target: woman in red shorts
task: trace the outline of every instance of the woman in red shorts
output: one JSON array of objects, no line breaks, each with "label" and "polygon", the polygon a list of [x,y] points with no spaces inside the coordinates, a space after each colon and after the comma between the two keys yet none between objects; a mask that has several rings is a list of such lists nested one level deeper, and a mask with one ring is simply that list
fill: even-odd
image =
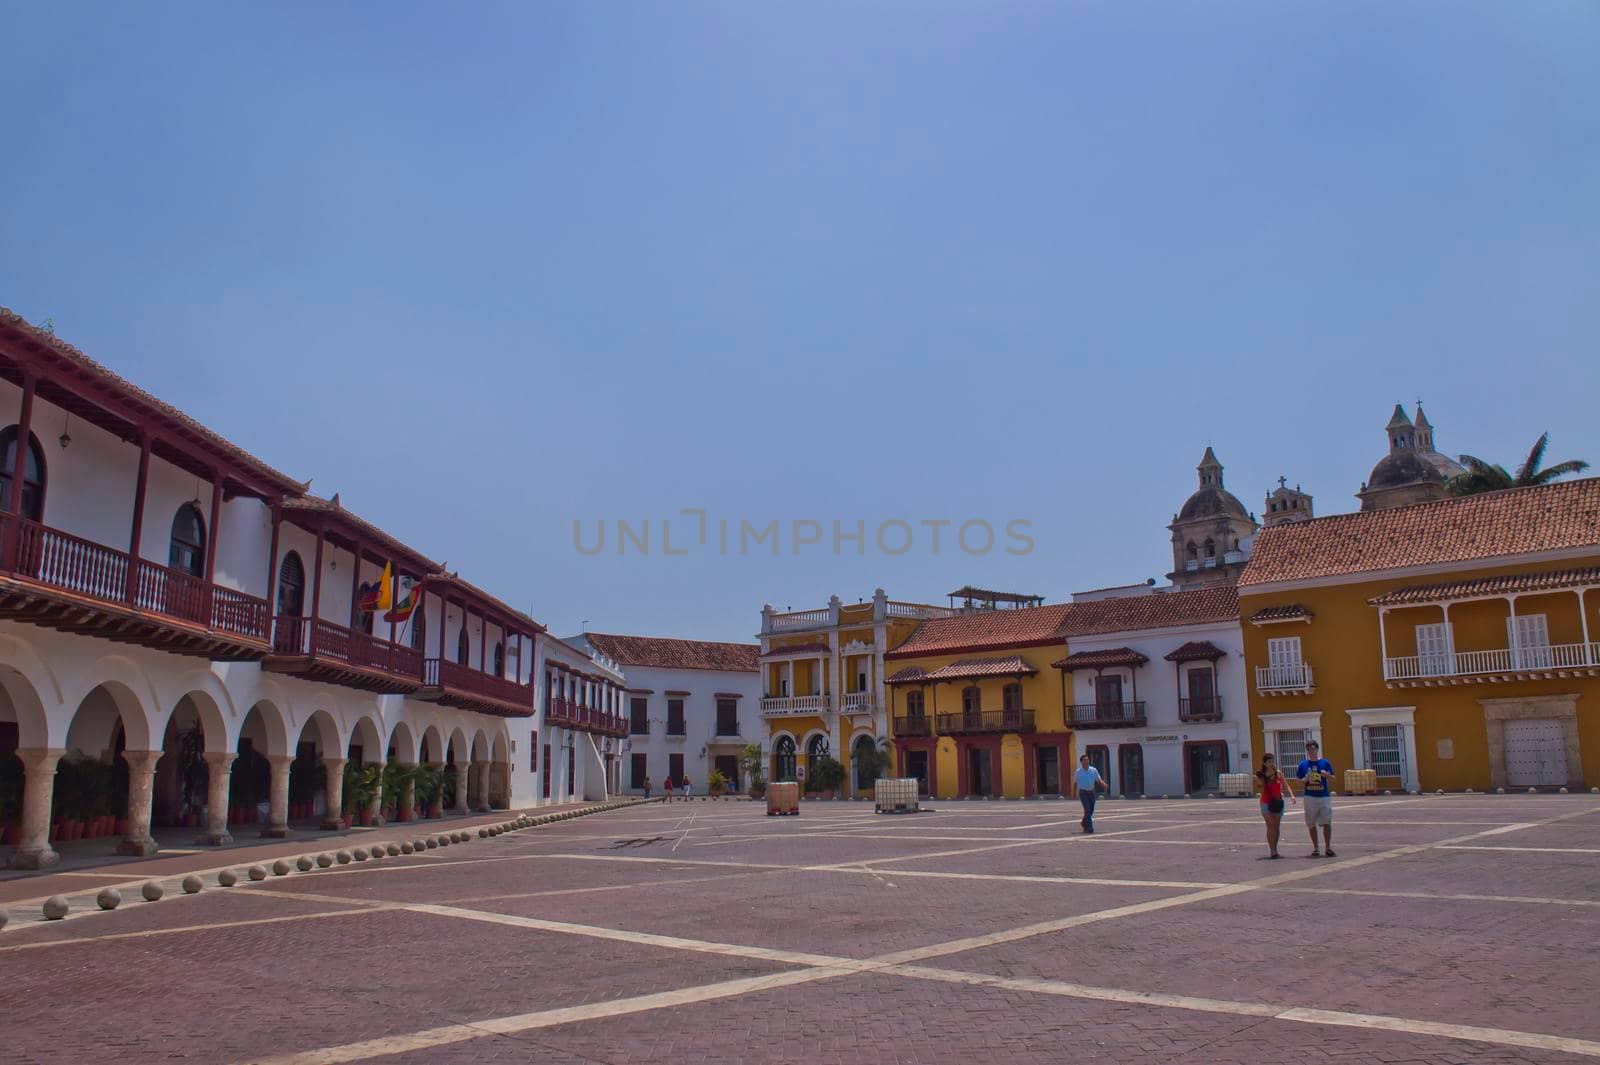
[{"label": "woman in red shorts", "polygon": [[1286,800],[1293,804],[1296,800],[1281,771],[1277,767],[1274,754],[1263,754],[1262,767],[1256,774],[1260,785],[1260,809],[1265,822],[1270,859],[1280,859],[1278,850],[1281,822]]}]

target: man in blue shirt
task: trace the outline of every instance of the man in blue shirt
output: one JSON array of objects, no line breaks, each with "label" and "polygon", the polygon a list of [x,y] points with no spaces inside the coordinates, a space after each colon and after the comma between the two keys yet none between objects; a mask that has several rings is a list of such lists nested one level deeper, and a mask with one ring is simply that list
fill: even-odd
[{"label": "man in blue shirt", "polygon": [[1103,788],[1109,789],[1097,768],[1092,766],[1088,754],[1080,755],[1080,767],[1074,774],[1076,790],[1084,811],[1084,816],[1081,822],[1083,833],[1094,834],[1093,817],[1098,789]]},{"label": "man in blue shirt", "polygon": [[[1320,757],[1317,741],[1309,740],[1306,744],[1306,757],[1299,762],[1296,776],[1303,782],[1304,814],[1313,847],[1312,858],[1319,857],[1325,852],[1327,858],[1336,856],[1331,846],[1332,819],[1331,786],[1333,768],[1330,761]],[[1321,825],[1323,833],[1322,848],[1318,849],[1317,827]]]}]

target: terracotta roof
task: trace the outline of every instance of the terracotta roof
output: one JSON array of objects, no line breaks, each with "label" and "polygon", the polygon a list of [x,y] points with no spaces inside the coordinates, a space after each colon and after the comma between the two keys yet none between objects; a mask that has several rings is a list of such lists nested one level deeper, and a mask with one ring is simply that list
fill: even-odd
[{"label": "terracotta roof", "polygon": [[905,683],[917,681],[924,679],[927,672],[918,666],[908,666],[892,674],[886,679],[886,683],[891,684]]},{"label": "terracotta roof", "polygon": [[832,650],[829,644],[818,642],[808,642],[806,643],[776,646],[764,653],[760,652],[757,645],[757,651],[760,657],[768,658],[798,656],[808,656],[820,654],[831,654]]},{"label": "terracotta roof", "polygon": [[440,572],[442,566],[343,507],[336,496],[330,500],[309,494],[285,499],[281,508],[292,522],[295,514],[314,514],[326,516],[329,520],[341,526],[347,535],[359,533],[364,547],[381,556],[390,556],[392,561],[403,562],[421,570],[423,575]]},{"label": "terracotta roof", "polygon": [[1488,559],[1504,556],[1600,546],[1600,478],[1588,478],[1373,511],[1339,515],[1270,527],[1258,533],[1250,560],[1239,580],[1241,588],[1265,584]]},{"label": "terracotta roof", "polygon": [[1002,676],[1030,675],[1039,672],[1018,655],[984,659],[964,659],[928,672],[924,679],[930,681],[937,681]]},{"label": "terracotta roof", "polygon": [[756,672],[759,668],[759,645],[671,638],[591,633],[586,634],[590,645],[621,665],[649,668],[705,670],[732,672]]},{"label": "terracotta roof", "polygon": [[1238,619],[1237,593],[1232,585],[1072,603],[1058,633],[1065,638],[1108,633],[1224,622]]},{"label": "terracotta roof", "polygon": [[[186,438],[251,473],[284,494],[295,494],[305,491],[309,484],[290,477],[211,430],[192,417],[152,395],[47,330],[36,327],[11,310],[0,307],[0,329],[9,329],[67,363],[91,389],[80,394],[94,407],[93,390],[105,392],[132,408],[142,408],[144,413],[156,421],[164,422],[176,438]],[[117,418],[118,412],[113,410],[107,414]]]},{"label": "terracotta roof", "polygon": [[1148,662],[1147,656],[1129,647],[1122,647],[1110,649],[1081,651],[1069,655],[1065,658],[1052,663],[1053,667],[1067,670],[1084,669],[1096,669],[1121,666],[1139,666]]},{"label": "terracotta roof", "polygon": [[902,645],[885,656],[890,659],[946,654],[1006,647],[1033,646],[1059,642],[1058,628],[1069,609],[1069,604],[1054,604],[1039,607],[1010,610],[987,610],[925,620]]},{"label": "terracotta roof", "polygon": [[1492,577],[1427,585],[1407,586],[1368,600],[1373,606],[1389,606],[1432,603],[1478,597],[1494,597],[1515,593],[1553,591],[1600,585],[1600,567],[1585,567],[1576,569],[1517,575]]},{"label": "terracotta roof", "polygon": [[1226,656],[1227,652],[1217,647],[1209,641],[1191,641],[1184,644],[1163,656],[1164,660],[1179,663],[1200,660],[1215,660]]},{"label": "terracotta roof", "polygon": [[1278,622],[1283,622],[1312,619],[1313,613],[1301,603],[1262,608],[1251,615],[1248,621],[1257,625]]}]

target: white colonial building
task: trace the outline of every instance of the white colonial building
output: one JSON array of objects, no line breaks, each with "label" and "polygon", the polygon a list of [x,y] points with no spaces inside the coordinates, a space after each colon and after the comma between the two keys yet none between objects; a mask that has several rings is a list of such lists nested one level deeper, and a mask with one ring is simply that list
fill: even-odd
[{"label": "white colonial building", "polygon": [[[623,736],[620,670],[551,640],[541,625],[411,548],[246,452],[19,316],[0,310],[0,821],[8,864],[36,868],[56,861],[52,841],[117,834],[124,853],[153,851],[152,823],[192,827],[202,842],[223,843],[233,831],[286,835],[292,823],[315,826],[605,795],[605,746]],[[550,746],[569,752],[551,782]],[[556,700],[547,689],[556,676],[564,686]]]},{"label": "white colonial building", "polygon": [[620,665],[626,672],[628,736],[623,745],[626,762],[620,790],[643,794],[647,777],[657,794],[669,777],[678,787],[687,778],[697,794],[705,794],[710,772],[719,770],[735,793],[748,785],[738,758],[745,745],[762,742],[765,733],[760,716],[761,680],[758,645],[666,638],[587,633],[567,639],[571,645],[590,648]]},{"label": "white colonial building", "polygon": [[1249,732],[1244,659],[1235,587],[1228,585],[1179,590],[1137,585],[1075,595],[1061,627],[1069,653],[1054,665],[1065,673],[1066,722],[1075,733],[1078,754],[1088,754],[1116,795],[1179,795],[1218,790],[1218,774],[1249,766]]}]

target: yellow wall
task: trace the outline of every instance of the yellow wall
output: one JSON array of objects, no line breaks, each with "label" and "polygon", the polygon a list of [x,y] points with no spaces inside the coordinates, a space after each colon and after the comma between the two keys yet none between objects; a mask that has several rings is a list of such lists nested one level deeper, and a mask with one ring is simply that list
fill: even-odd
[{"label": "yellow wall", "polygon": [[[1400,587],[1600,565],[1599,551],[1593,557],[1519,566],[1487,566],[1482,569],[1256,594],[1241,588],[1240,610],[1246,660],[1253,750],[1265,751],[1262,719],[1274,714],[1321,711],[1323,755],[1333,761],[1338,779],[1355,761],[1348,709],[1414,706],[1418,783],[1423,789],[1484,789],[1491,786],[1487,728],[1480,700],[1576,693],[1579,735],[1585,787],[1600,786],[1600,677],[1576,675],[1499,683],[1478,682],[1479,677],[1450,678],[1422,687],[1390,687],[1383,678],[1378,609],[1367,600]],[[1507,648],[1507,602],[1502,599],[1453,603],[1449,611],[1456,653]],[[1309,694],[1265,696],[1256,689],[1254,667],[1268,663],[1268,638],[1301,636],[1303,660],[1314,670],[1316,690]],[[1582,640],[1578,595],[1571,591],[1518,598],[1517,614],[1545,613],[1552,646]],[[1415,626],[1443,621],[1441,608],[1433,606],[1389,610],[1384,624],[1389,657],[1416,655]],[[1263,607],[1301,603],[1313,612],[1312,621],[1255,626],[1247,619]],[[1600,641],[1600,592],[1590,592],[1584,602],[1590,641]]]}]

